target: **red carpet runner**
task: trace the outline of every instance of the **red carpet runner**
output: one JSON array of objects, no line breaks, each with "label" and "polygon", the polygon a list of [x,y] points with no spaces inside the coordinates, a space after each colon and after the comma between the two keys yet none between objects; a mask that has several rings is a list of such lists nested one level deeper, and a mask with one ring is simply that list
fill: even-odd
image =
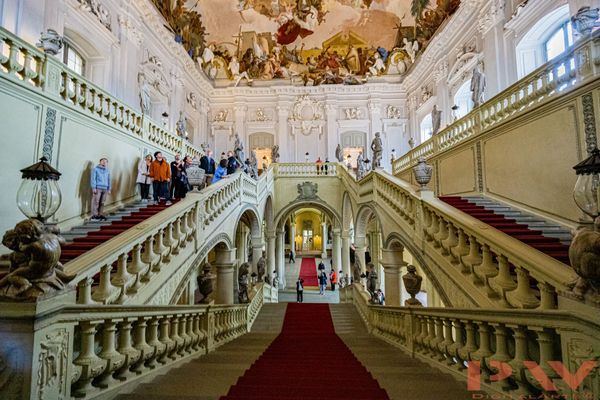
[{"label": "red carpet runner", "polygon": [[119,234],[153,216],[168,207],[163,204],[158,205],[153,205],[142,208],[128,216],[124,216],[120,221],[114,221],[109,225],[102,226],[99,231],[89,232],[87,236],[74,239],[72,243],[62,246],[61,257],[61,262],[64,263],[74,259]]},{"label": "red carpet runner", "polygon": [[328,304],[306,304],[288,303],[282,332],[236,383],[221,400],[330,400],[334,399],[355,400],[371,400],[388,399],[387,394],[335,333]]},{"label": "red carpet runner", "polygon": [[513,219],[508,218],[501,214],[496,214],[492,210],[488,210],[483,207],[470,202],[460,197],[455,197],[447,196],[439,199],[454,207],[489,225],[526,244],[564,263],[569,264],[568,251],[569,247],[561,243],[558,238],[546,237],[542,235],[541,231],[532,230],[525,224],[519,224]]},{"label": "red carpet runner", "polygon": [[317,276],[316,262],[314,258],[309,258],[303,257],[302,260],[300,270],[299,277],[304,280],[304,286],[311,286],[318,287],[318,283]]}]

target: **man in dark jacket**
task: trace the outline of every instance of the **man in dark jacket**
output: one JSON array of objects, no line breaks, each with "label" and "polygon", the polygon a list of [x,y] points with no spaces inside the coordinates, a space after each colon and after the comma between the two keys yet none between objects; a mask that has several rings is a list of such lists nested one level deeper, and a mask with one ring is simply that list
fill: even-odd
[{"label": "man in dark jacket", "polygon": [[215,162],[212,156],[213,153],[212,150],[208,150],[206,154],[200,158],[200,168],[204,170],[205,172],[206,185],[210,184],[210,183],[215,172],[216,168]]},{"label": "man in dark jacket", "polygon": [[231,175],[235,173],[240,166],[240,164],[238,160],[234,156],[232,151],[228,151],[227,156],[228,156],[227,169],[227,175]]}]

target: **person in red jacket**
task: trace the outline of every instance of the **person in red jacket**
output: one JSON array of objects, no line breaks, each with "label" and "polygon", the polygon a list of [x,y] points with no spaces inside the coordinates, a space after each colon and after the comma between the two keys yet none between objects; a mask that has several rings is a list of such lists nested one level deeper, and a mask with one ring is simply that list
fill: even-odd
[{"label": "person in red jacket", "polygon": [[163,156],[162,153],[157,151],[154,154],[155,159],[150,166],[150,176],[153,180],[153,198],[156,205],[162,199],[166,200],[166,205],[170,205],[169,183],[171,179],[171,169],[169,164]]},{"label": "person in red jacket", "polygon": [[330,273],[330,277],[331,289],[333,291],[335,291],[335,286],[337,282],[337,275],[334,269],[332,269]]}]

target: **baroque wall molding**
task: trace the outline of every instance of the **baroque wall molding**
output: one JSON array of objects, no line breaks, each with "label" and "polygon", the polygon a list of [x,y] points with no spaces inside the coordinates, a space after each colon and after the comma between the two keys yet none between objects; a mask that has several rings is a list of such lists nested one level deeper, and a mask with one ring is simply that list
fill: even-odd
[{"label": "baroque wall molding", "polygon": [[582,96],[582,100],[584,120],[585,131],[586,149],[589,156],[593,150],[598,147],[597,131],[596,126],[596,118],[595,114],[593,94],[591,93],[587,93]]}]

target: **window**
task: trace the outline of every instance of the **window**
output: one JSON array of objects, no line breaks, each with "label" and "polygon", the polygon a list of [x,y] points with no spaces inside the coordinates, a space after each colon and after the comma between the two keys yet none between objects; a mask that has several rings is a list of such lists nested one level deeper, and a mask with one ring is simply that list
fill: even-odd
[{"label": "window", "polygon": [[420,126],[421,138],[421,143],[425,142],[426,141],[431,138],[433,131],[433,124],[432,117],[429,113],[427,116],[425,116],[421,122]]},{"label": "window", "polygon": [[63,56],[63,62],[71,69],[78,74],[83,76],[85,67],[85,61],[80,52],[77,51],[71,44],[67,42],[64,47]]},{"label": "window", "polygon": [[573,44],[573,38],[572,27],[571,23],[568,21],[561,25],[558,29],[553,32],[544,44],[545,56],[545,61],[549,61],[563,53],[567,48]]},{"label": "window", "polygon": [[454,97],[454,105],[459,106],[455,113],[456,118],[459,119],[463,117],[469,113],[473,109],[473,105],[471,89],[471,82],[470,80],[461,85],[457,91]]}]

